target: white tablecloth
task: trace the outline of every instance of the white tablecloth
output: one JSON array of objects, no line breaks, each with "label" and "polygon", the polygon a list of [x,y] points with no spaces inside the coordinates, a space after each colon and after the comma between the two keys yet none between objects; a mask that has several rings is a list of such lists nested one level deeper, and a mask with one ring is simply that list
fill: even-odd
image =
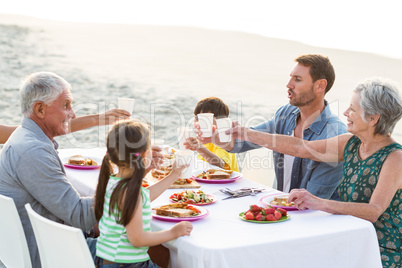
[{"label": "white tablecloth", "polygon": [[[202,183],[202,189],[207,193],[215,195],[219,200],[215,203],[203,207],[209,210],[209,216],[193,222],[194,228],[190,236],[177,239],[164,244],[171,250],[172,267],[197,267],[201,268],[220,267],[287,267],[348,268],[377,268],[381,267],[378,243],[375,231],[372,223],[352,216],[334,215],[319,211],[290,211],[290,220],[284,222],[263,224],[251,223],[240,220],[238,216],[240,212],[246,211],[251,204],[260,204],[259,200],[268,193],[234,199],[222,200],[226,196],[218,190],[225,187],[232,189],[244,187],[262,187],[272,192],[272,189],[244,178],[229,184],[210,184]],[[67,175],[75,187],[85,194],[93,194],[96,185],[97,171],[66,169]],[[177,189],[168,189],[151,205],[156,206],[169,203],[169,196],[173,193],[181,191]],[[167,222],[153,219],[151,223],[153,230],[162,230],[171,228],[175,223]],[[71,154],[72,150],[64,150],[61,154],[65,155]],[[102,150],[88,152],[99,155]]]}]

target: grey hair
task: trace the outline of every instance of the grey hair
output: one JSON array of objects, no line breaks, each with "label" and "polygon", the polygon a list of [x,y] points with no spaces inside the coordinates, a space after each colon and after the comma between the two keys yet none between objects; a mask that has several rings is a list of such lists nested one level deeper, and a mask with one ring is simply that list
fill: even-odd
[{"label": "grey hair", "polygon": [[35,102],[40,101],[48,105],[54,101],[62,94],[64,90],[71,90],[71,85],[63,78],[54,73],[50,72],[38,72],[29,75],[25,77],[21,84],[20,91],[20,95],[21,111],[25,117],[29,117],[32,115]]},{"label": "grey hair", "polygon": [[359,92],[361,97],[360,102],[363,112],[363,118],[366,119],[370,116],[375,115],[380,115],[379,119],[375,127],[375,134],[386,135],[390,135],[393,131],[395,126],[402,116],[402,103],[397,86],[394,81],[382,78],[370,78],[358,84],[354,92]]}]

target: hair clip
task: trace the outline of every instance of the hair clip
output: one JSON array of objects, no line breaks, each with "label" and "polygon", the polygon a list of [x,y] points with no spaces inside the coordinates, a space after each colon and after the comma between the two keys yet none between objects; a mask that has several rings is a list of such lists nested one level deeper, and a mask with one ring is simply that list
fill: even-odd
[{"label": "hair clip", "polygon": [[138,152],[133,155],[136,157],[137,157],[141,154]]}]

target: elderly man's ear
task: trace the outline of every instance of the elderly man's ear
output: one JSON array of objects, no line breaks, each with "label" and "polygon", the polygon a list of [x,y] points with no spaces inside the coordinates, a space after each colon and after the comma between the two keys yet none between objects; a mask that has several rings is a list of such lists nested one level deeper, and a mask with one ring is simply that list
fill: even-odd
[{"label": "elderly man's ear", "polygon": [[34,114],[39,118],[44,118],[46,111],[47,104],[46,106],[43,102],[39,101],[35,103],[33,109]]}]

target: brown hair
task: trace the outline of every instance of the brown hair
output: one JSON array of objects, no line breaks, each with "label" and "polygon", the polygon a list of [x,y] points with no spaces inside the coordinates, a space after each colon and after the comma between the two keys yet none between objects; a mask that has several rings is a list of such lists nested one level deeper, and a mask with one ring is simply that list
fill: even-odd
[{"label": "brown hair", "polygon": [[303,55],[295,59],[295,61],[307,67],[310,67],[310,74],[314,82],[320,79],[327,79],[327,85],[325,91],[326,94],[330,90],[334,83],[335,79],[335,72],[333,67],[328,57],[323,56],[318,54],[309,54]]},{"label": "brown hair", "polygon": [[[137,201],[141,191],[142,180],[145,175],[145,167],[141,156],[150,146],[150,132],[148,126],[140,122],[130,121],[121,121],[114,125],[110,131],[107,138],[107,153],[103,159],[100,171],[99,179],[96,191],[95,200],[95,215],[98,222],[103,214],[103,209],[107,185],[110,177],[113,173],[113,169],[110,163],[113,163],[119,167],[129,168],[133,171],[131,177],[121,179],[116,185],[111,196],[109,208],[109,215],[116,214],[116,222],[125,226],[129,223],[137,206]],[[117,207],[121,212],[120,217],[117,211]]]},{"label": "brown hair", "polygon": [[214,114],[215,118],[224,117],[228,117],[229,115],[229,109],[227,105],[220,99],[216,97],[209,97],[203,99],[198,102],[194,110],[194,115],[196,115],[200,113],[205,113],[209,112]]}]

